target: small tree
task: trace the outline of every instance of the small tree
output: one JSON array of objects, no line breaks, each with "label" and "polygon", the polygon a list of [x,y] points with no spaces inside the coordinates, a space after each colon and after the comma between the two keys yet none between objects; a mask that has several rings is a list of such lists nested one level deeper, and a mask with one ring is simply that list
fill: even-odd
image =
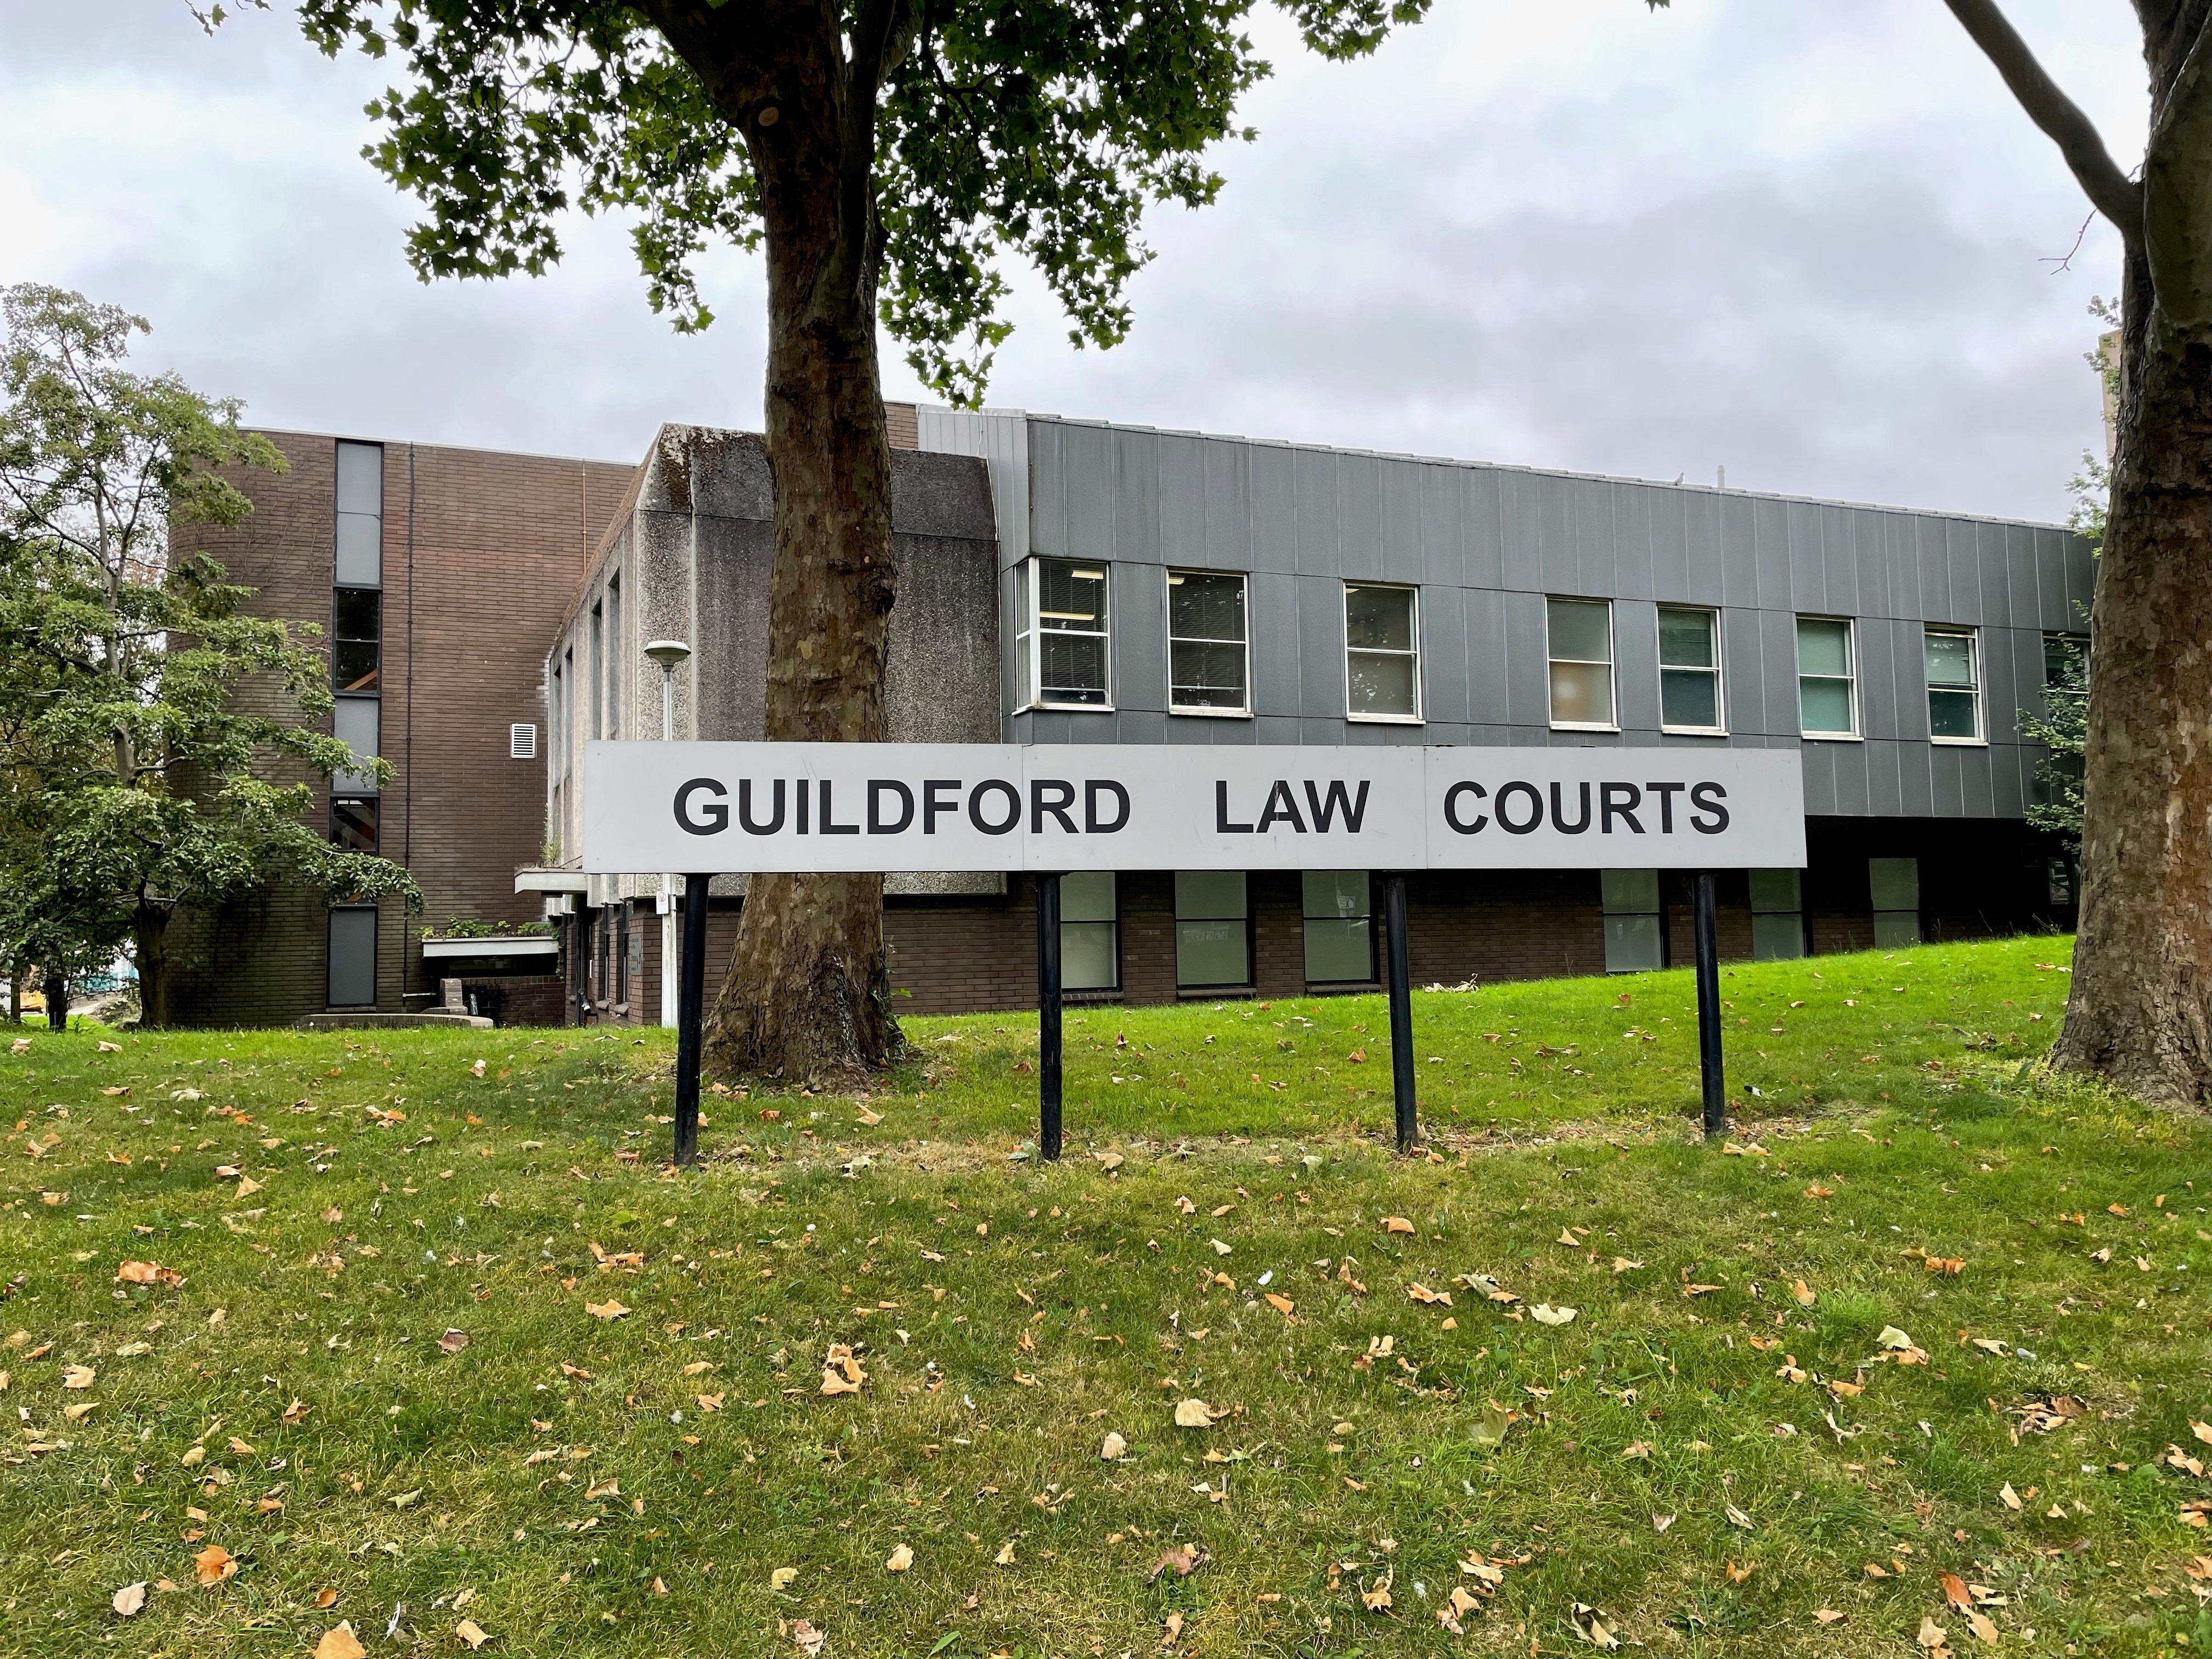
[{"label": "small tree", "polygon": [[[1076,341],[1110,346],[1128,329],[1126,284],[1151,257],[1139,234],[1148,206],[1209,204],[1224,182],[1205,161],[1211,146],[1241,137],[1237,102],[1269,69],[1244,30],[1255,0],[301,0],[302,27],[326,52],[397,52],[410,78],[374,104],[386,136],[367,153],[381,172],[427,204],[408,252],[422,276],[539,274],[561,257],[554,216],[568,205],[637,211],[635,246],[653,306],[688,330],[709,320],[691,268],[710,240],[765,250],[768,297],[766,445],[775,489],[763,736],[771,740],[881,740],[886,625],[893,601],[889,452],[876,349],[879,323],[902,341],[922,379],[957,402],[977,401],[1004,324],[1002,253],[1031,261],[1069,313]],[[879,875],[776,875],[751,880],[731,967],[708,1031],[708,1064],[805,1076],[885,1062],[899,1041],[889,1006]],[[1353,58],[1425,12],[1429,0],[1276,0],[1313,50]]]},{"label": "small tree", "polygon": [[244,890],[278,880],[302,881],[333,896],[420,897],[404,867],[378,857],[340,852],[303,821],[314,793],[299,775],[385,769],[310,726],[332,708],[325,659],[295,641],[287,623],[242,614],[249,590],[228,585],[213,559],[172,555],[168,529],[179,521],[235,525],[251,507],[222,469],[284,465],[267,440],[240,430],[237,402],[202,398],[173,375],[140,376],[122,366],[142,319],[58,289],[21,284],[0,295],[7,335],[0,356],[0,943],[14,960],[89,967],[128,945],[138,969],[143,1018],[158,1026],[171,1018],[170,927],[180,910],[208,910]]}]

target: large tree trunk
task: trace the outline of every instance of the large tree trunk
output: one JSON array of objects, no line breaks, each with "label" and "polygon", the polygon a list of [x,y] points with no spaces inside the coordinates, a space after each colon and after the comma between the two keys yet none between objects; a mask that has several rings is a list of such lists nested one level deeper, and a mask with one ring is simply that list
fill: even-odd
[{"label": "large tree trunk", "polygon": [[[744,135],[761,191],[769,291],[766,440],[775,494],[764,733],[769,741],[882,741],[886,732],[882,691],[887,624],[895,592],[890,544],[890,459],[876,350],[876,283],[881,246],[874,183],[875,76],[889,49],[862,19],[845,40],[841,7],[799,0],[766,0],[702,15],[696,6],[670,3],[651,9]],[[797,1081],[882,1066],[901,1042],[889,1006],[879,874],[752,877],[732,958],[705,1032],[703,1063],[713,1071],[756,1070]]]},{"label": "large tree trunk", "polygon": [[2212,91],[2184,64],[2203,22],[2201,6],[2142,0],[2147,53],[2156,119],[2144,166],[2142,237],[2126,259],[2121,388],[2108,525],[2094,603],[2087,739],[2081,909],[2067,1017],[2054,1057],[2062,1068],[2097,1073],[2137,1097],[2159,1103],[2197,1104],[2212,1085]]},{"label": "large tree trunk", "polygon": [[166,1028],[171,1021],[170,972],[166,950],[166,934],[169,918],[166,912],[155,906],[141,905],[133,918],[134,957],[138,979],[141,1027],[151,1029]]},{"label": "large tree trunk", "polygon": [[66,1029],[70,1006],[69,982],[66,975],[49,972],[45,977],[43,987],[48,1026],[56,1030]]}]

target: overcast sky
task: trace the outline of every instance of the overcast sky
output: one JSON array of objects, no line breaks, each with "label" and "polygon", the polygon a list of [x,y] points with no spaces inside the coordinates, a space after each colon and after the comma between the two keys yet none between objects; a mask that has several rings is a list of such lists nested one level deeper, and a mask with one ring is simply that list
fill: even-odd
[{"label": "overcast sky", "polygon": [[[2117,287],[2117,240],[2099,220],[2063,271],[2087,205],[1939,0],[1683,0],[1656,15],[1634,0],[1437,0],[1436,17],[1358,65],[1306,60],[1270,16],[1258,28],[1278,67],[1246,106],[1261,137],[1219,158],[1230,184],[1213,209],[1156,217],[1131,340],[1110,353],[1075,349],[1040,285],[1023,280],[988,399],[993,404],[1136,423],[1704,483],[1723,465],[1734,487],[2055,520],[2082,450],[2100,444],[2088,301]],[[420,285],[402,258],[410,208],[357,154],[374,130],[361,108],[391,70],[307,49],[288,10],[246,14],[208,40],[177,0],[0,0],[0,280],[57,283],[143,313],[155,326],[140,360],[246,401],[250,420],[274,426],[634,460],[663,420],[757,427],[761,406],[763,285],[756,260],[718,253],[705,287],[720,320],[703,336],[678,337],[648,312],[620,223],[576,220],[561,269],[544,280]],[[2145,111],[2138,39],[2126,0],[2009,0],[2014,18],[2129,168],[2139,160]],[[887,343],[886,395],[915,396],[914,377]]]}]

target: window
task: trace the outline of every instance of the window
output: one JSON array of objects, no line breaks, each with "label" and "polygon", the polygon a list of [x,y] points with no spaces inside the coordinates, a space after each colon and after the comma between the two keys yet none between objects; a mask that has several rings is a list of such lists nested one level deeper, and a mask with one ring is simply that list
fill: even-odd
[{"label": "window", "polygon": [[1911,858],[1873,858],[1869,860],[1869,882],[1876,949],[1903,949],[1922,942],[1917,860]]},{"label": "window", "polygon": [[1176,945],[1178,988],[1242,987],[1250,982],[1247,878],[1243,872],[1178,872],[1176,875]]},{"label": "window", "polygon": [[373,796],[334,797],[331,801],[331,823],[330,841],[343,851],[374,854],[378,852],[379,799]]},{"label": "window", "polygon": [[1601,872],[1601,903],[1603,913],[1606,970],[1608,974],[1642,972],[1662,969],[1666,963],[1658,871],[1655,870],[1607,870]]},{"label": "window", "polygon": [[373,905],[336,907],[328,911],[326,993],[327,1006],[336,1008],[374,1006],[376,1000],[376,956],[378,911]]},{"label": "window", "polygon": [[1753,958],[1759,961],[1796,958],[1806,954],[1802,895],[1802,872],[1796,869],[1753,869],[1748,872],[1753,937]]},{"label": "window", "polygon": [[1662,606],[1658,611],[1662,726],[1668,731],[1717,732],[1724,729],[1717,645],[1718,614],[1711,610]]},{"label": "window", "polygon": [[[346,744],[358,758],[373,758],[380,753],[380,701],[374,696],[341,696],[334,700],[333,734]],[[374,773],[365,770],[358,772],[340,772],[332,778],[332,792],[351,794],[378,793],[380,787]]]},{"label": "window", "polygon": [[1167,574],[1170,647],[1170,708],[1176,714],[1242,714],[1249,713],[1246,610],[1246,579],[1242,574],[1171,571]]},{"label": "window", "polygon": [[624,656],[622,620],[622,593],[619,575],[611,577],[607,586],[605,605],[606,638],[611,655],[606,686],[605,735],[610,740],[621,738],[621,717]]},{"label": "window", "polygon": [[383,451],[380,445],[339,441],[336,456],[336,547],[334,586],[343,587],[381,587]]},{"label": "window", "polygon": [[589,647],[590,695],[588,705],[588,736],[594,740],[600,738],[605,683],[605,647],[604,605],[595,603],[590,614]]},{"label": "window", "polygon": [[2051,856],[2045,860],[2045,874],[2048,902],[2052,907],[2061,908],[2072,908],[2075,903],[2075,875],[2072,860],[2064,856]]},{"label": "window", "polygon": [[1610,602],[1553,599],[1547,601],[1550,716],[1553,726],[1612,729],[1616,724],[1613,697],[1612,621]]},{"label": "window", "polygon": [[1368,872],[1304,872],[1304,973],[1308,983],[1370,982],[1376,978],[1372,932],[1372,884]]},{"label": "window", "polygon": [[2076,684],[2078,677],[2086,672],[2088,641],[2086,635],[2057,633],[2044,635],[2045,670],[2045,687],[2069,687]]},{"label": "window", "polygon": [[1021,706],[1101,708],[1109,707],[1109,624],[1106,567],[1103,564],[1039,558],[1030,561],[1018,577],[1017,593],[1023,624],[1017,639],[1018,696]]},{"label": "window", "polygon": [[380,690],[380,591],[371,588],[341,587],[334,590],[332,638],[332,688],[338,692],[374,692]]},{"label": "window", "polygon": [[1346,583],[1345,586],[1346,655],[1347,713],[1352,720],[1419,721],[1421,715],[1417,590],[1408,587]]},{"label": "window", "polygon": [[1851,624],[1844,620],[1800,617],[1796,623],[1802,733],[1814,737],[1850,737],[1856,736],[1855,679]]},{"label": "window", "polygon": [[565,779],[570,767],[573,737],[573,720],[572,703],[575,678],[573,647],[564,651],[562,664],[556,668],[555,698],[556,707],[550,741],[553,749],[554,763]]},{"label": "window", "polygon": [[510,758],[526,761],[537,759],[538,743],[538,730],[534,724],[518,723],[510,725]]},{"label": "window", "polygon": [[1936,742],[1978,743],[1983,741],[1978,643],[1973,629],[1929,628],[1924,634],[1924,659],[1929,695],[1930,738]]},{"label": "window", "polygon": [[1116,877],[1110,872],[1071,872],[1060,878],[1060,938],[1062,988],[1078,991],[1111,991],[1120,988]]}]

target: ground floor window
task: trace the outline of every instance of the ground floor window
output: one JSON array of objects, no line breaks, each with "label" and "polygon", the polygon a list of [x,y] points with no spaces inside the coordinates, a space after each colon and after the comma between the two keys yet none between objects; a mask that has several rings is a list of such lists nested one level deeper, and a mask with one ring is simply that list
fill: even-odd
[{"label": "ground floor window", "polygon": [[326,1004],[332,1008],[372,1006],[376,1000],[376,959],[378,911],[373,905],[336,907],[328,912]]},{"label": "ground floor window", "polygon": [[1754,869],[1748,872],[1753,958],[1760,961],[1794,958],[1806,954],[1801,872],[1796,869]]},{"label": "ground floor window", "polygon": [[2052,907],[2067,908],[2075,903],[2075,878],[2072,860],[2062,856],[2052,856],[2045,860],[2045,872],[2048,902]]},{"label": "ground floor window", "polygon": [[1919,884],[1917,858],[1874,858],[1868,860],[1875,948],[1893,949],[1913,946],[1922,942]]},{"label": "ground floor window", "polygon": [[1060,878],[1060,951],[1062,987],[1070,991],[1113,991],[1120,988],[1116,876],[1109,871],[1065,873]]},{"label": "ground floor window", "polygon": [[1655,870],[1607,870],[1601,872],[1607,973],[1649,972],[1666,965],[1658,871]]},{"label": "ground floor window", "polygon": [[1179,872],[1176,873],[1176,941],[1177,987],[1193,988],[1249,985],[1251,981],[1247,877],[1241,872]]},{"label": "ground floor window", "polygon": [[1367,982],[1374,980],[1372,883],[1368,872],[1304,872],[1303,920],[1305,978],[1310,983]]}]

